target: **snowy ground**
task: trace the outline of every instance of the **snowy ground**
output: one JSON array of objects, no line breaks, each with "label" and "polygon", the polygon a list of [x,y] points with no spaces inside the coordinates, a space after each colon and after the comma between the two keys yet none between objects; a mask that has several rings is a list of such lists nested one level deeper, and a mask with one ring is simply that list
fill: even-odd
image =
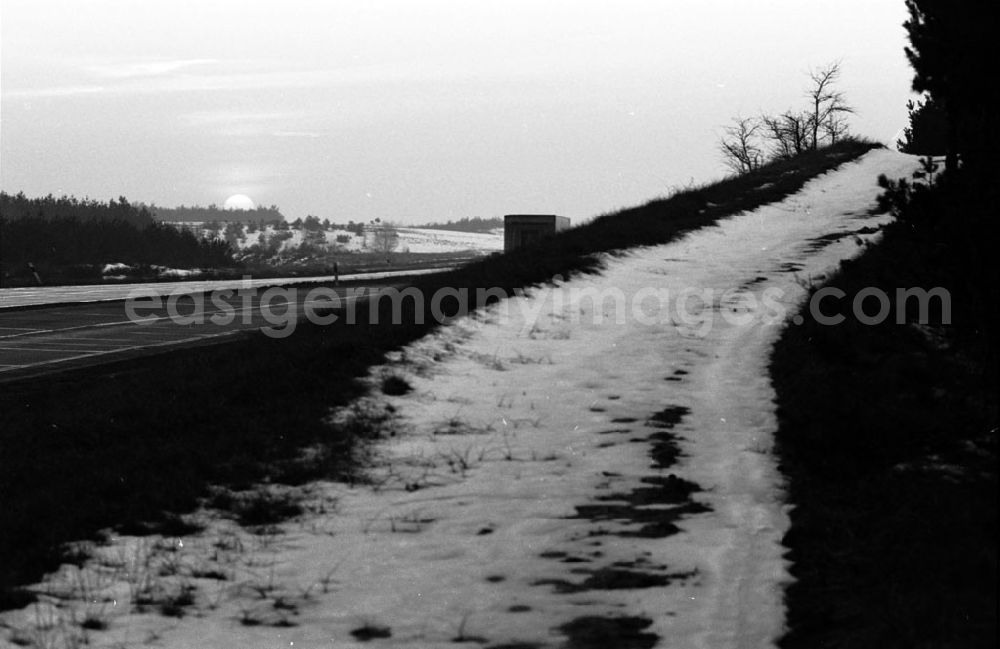
[{"label": "snowy ground", "polygon": [[[763,647],[772,644],[783,628],[781,590],[789,575],[779,542],[788,522],[771,448],[776,421],[766,363],[770,347],[805,295],[806,286],[862,250],[869,229],[886,219],[867,215],[877,196],[876,176],[909,176],[916,159],[881,150],[810,183],[796,196],[691,234],[679,241],[608,259],[605,272],[543,287],[449,326],[409,347],[372,372],[373,382],[389,372],[405,378],[415,389],[405,396],[372,398],[334,416],[393,411],[392,436],[375,450],[374,486],[310,485],[311,514],[257,536],[217,519],[200,536],[159,540],[119,538],[81,571],[68,567],[41,586],[47,603],[2,616],[8,639],[53,647],[86,636],[92,646],[219,647],[477,646],[579,646],[579,636],[615,627],[632,639],[606,642],[610,646]],[[135,610],[139,598],[168,603],[187,595],[182,618]],[[586,290],[604,291],[607,298],[596,310]],[[687,289],[703,298],[678,301]]]},{"label": "snowy ground", "polygon": [[412,253],[458,252],[466,250],[471,250],[479,252],[499,252],[503,250],[503,235],[502,230],[487,233],[465,232],[401,227],[397,229],[400,237],[399,249],[407,249]]},{"label": "snowy ground", "polygon": [[[417,253],[449,253],[469,251],[484,253],[503,251],[503,235],[502,230],[485,233],[429,229],[396,226],[399,239],[397,251]],[[333,229],[322,233],[325,238],[325,243],[333,250],[360,252],[368,250],[365,237],[346,230]],[[277,232],[272,224],[263,229],[245,233],[244,237],[233,243],[241,250],[263,243]],[[282,241],[279,249],[282,253],[292,251],[303,243],[307,232],[301,228],[284,231],[289,238]],[[193,228],[199,236],[222,237],[222,232],[214,233],[199,224],[172,223],[176,227],[184,227]]]}]

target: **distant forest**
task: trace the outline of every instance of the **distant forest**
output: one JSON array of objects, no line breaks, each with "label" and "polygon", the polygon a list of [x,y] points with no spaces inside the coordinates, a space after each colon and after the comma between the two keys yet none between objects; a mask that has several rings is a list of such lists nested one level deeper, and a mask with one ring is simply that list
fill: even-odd
[{"label": "distant forest", "polygon": [[139,207],[150,212],[155,219],[170,222],[221,222],[228,221],[248,223],[276,223],[284,221],[284,216],[275,205],[268,207],[259,206],[251,210],[226,210],[213,204],[206,207],[198,206],[180,206],[172,208],[161,207],[154,205],[139,205]]},{"label": "distant forest", "polygon": [[428,229],[486,233],[494,229],[503,227],[503,219],[499,217],[486,218],[478,217],[466,217],[456,221],[449,221],[445,223],[432,223],[415,227],[422,229]]},{"label": "distant forest", "polygon": [[23,193],[12,195],[0,191],[0,258],[5,273],[21,271],[29,263],[45,268],[112,263],[145,264],[187,268],[233,266],[233,251],[226,242],[202,239],[189,232],[158,223],[147,207],[133,205],[124,197],[106,202],[68,197],[27,198]]},{"label": "distant forest", "polygon": [[90,199],[79,199],[73,196],[56,198],[50,194],[43,198],[27,198],[22,192],[15,195],[0,192],[0,218],[8,222],[29,218],[48,220],[74,218],[82,222],[101,221],[121,221],[140,228],[144,228],[154,223],[154,218],[151,212],[141,206],[135,206],[122,197],[116,201],[112,199],[106,203]]}]

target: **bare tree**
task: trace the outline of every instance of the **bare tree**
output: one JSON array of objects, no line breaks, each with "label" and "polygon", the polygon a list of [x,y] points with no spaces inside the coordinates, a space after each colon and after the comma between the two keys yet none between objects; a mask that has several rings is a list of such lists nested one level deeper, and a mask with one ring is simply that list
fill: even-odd
[{"label": "bare tree", "polygon": [[771,144],[772,149],[771,154],[773,158],[780,159],[791,158],[795,152],[792,147],[790,141],[787,137],[785,124],[781,116],[776,116],[762,115],[761,120],[766,138]]},{"label": "bare tree", "polygon": [[399,236],[397,228],[392,223],[384,222],[379,219],[375,219],[366,229],[367,233],[368,246],[380,253],[385,255],[387,260],[391,257],[391,253],[398,247],[399,241]]},{"label": "bare tree", "polygon": [[804,113],[795,113],[787,110],[784,114],[773,116],[764,115],[760,118],[766,139],[771,143],[771,157],[780,159],[788,158],[801,153],[810,147],[810,133],[811,115]]},{"label": "bare tree", "polygon": [[846,132],[845,114],[854,113],[854,109],[847,104],[842,92],[833,88],[840,77],[840,60],[808,72],[812,83],[806,94],[810,101],[809,125],[811,133],[811,149],[817,149],[819,142],[821,129],[829,137],[835,139]]},{"label": "bare tree", "polygon": [[741,174],[757,169],[766,160],[790,158],[809,150],[816,150],[822,142],[834,144],[848,133],[847,116],[856,112],[847,103],[843,93],[835,87],[841,73],[840,62],[837,61],[808,72],[812,84],[806,92],[810,104],[804,111],[789,110],[777,115],[762,115],[757,118],[735,117],[731,126],[726,127],[719,144],[724,163],[734,171]]},{"label": "bare tree", "polygon": [[829,117],[823,125],[824,134],[832,145],[848,133],[848,126],[846,116],[834,114]]},{"label": "bare tree", "polygon": [[763,125],[755,118],[735,117],[732,125],[725,128],[724,134],[720,141],[720,149],[725,163],[734,171],[739,174],[747,173],[760,167],[763,161],[763,152],[758,142],[758,134]]}]

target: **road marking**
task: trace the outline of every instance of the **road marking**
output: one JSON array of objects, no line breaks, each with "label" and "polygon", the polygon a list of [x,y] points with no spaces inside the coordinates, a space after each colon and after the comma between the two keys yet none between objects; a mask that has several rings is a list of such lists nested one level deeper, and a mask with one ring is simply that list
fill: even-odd
[{"label": "road marking", "polygon": [[[24,364],[0,363],[0,373],[20,369],[30,369],[43,366],[133,351],[180,345],[270,328],[282,323],[268,322],[259,304],[246,307],[234,308],[202,313],[207,316],[223,313],[231,315],[234,321],[224,325],[209,323],[194,325],[166,324],[175,320],[168,315],[134,320],[98,323],[53,329],[24,329],[25,333],[0,336],[0,351],[16,352],[67,353],[72,355]],[[284,307],[277,315],[282,318],[290,312],[297,317],[309,306],[324,305],[333,310],[345,310],[355,305],[358,301],[377,297],[390,287],[367,288],[363,293],[342,296],[336,303],[324,297],[287,303],[268,305],[268,313]],[[50,333],[55,337],[66,332],[132,325],[120,331],[122,339],[72,337],[47,341],[38,338]],[[91,344],[99,340],[122,343],[105,349],[42,348],[47,345]],[[159,338],[159,342],[152,342],[126,341],[129,336],[153,336]],[[229,327],[223,331],[193,332],[197,328],[208,328],[209,324],[219,327]],[[239,317],[248,315],[250,322],[238,322]],[[184,336],[179,339],[173,338],[174,334]]]},{"label": "road marking", "polygon": [[[79,340],[46,340],[42,341],[24,341],[24,345],[47,346],[57,345],[64,346],[71,346],[71,348],[88,347],[125,346],[129,346],[131,343],[119,340],[111,341],[101,341]],[[3,343],[1,348],[8,349],[24,349],[27,347],[14,343]]]},{"label": "road marking", "polygon": [[[68,343],[81,342],[79,343],[88,342],[99,342],[116,343],[121,341],[121,338],[86,337],[82,337],[78,338],[70,338],[64,341]],[[125,335],[128,335],[128,332],[121,332]]]},{"label": "road marking", "polygon": [[[126,351],[148,349],[159,347],[181,344],[187,342],[195,342],[209,338],[220,337],[240,333],[237,331],[231,331],[212,335],[189,338],[177,341],[169,341],[155,344],[135,346],[122,349],[106,350],[72,356],[33,363],[28,365],[12,366],[5,366],[11,368],[9,369],[0,369],[0,372],[10,371],[11,369],[26,368],[30,368],[88,358]],[[52,350],[29,350],[32,351],[54,351]],[[22,348],[18,348],[25,351],[29,351]]]},{"label": "road marking", "polygon": [[[94,350],[59,349],[52,349],[29,347],[4,347],[0,346],[0,351],[10,351],[33,352],[41,352],[56,353],[81,351],[92,354],[102,353],[107,350],[102,350],[98,349]],[[110,350],[114,352],[118,350]]]},{"label": "road marking", "polygon": [[[1,336],[3,339],[44,334],[57,333],[103,327],[109,327],[121,325],[134,325],[142,327],[165,320],[174,321],[173,316],[166,315],[152,317],[132,319],[112,322],[103,322],[52,329],[36,329],[28,330],[24,333]],[[220,314],[230,314],[234,318],[248,314],[252,320],[254,310],[263,317],[263,312],[259,304],[255,306],[207,311],[196,315],[210,320],[212,316]],[[355,302],[362,298],[378,297],[383,291],[382,287],[362,295],[345,296],[339,300],[339,304],[330,308],[342,307]],[[332,304],[329,299],[294,302],[297,310],[298,305],[313,304]],[[273,313],[273,307],[281,307],[291,303],[286,303],[271,305],[267,307],[268,314]],[[250,322],[244,324],[250,327],[256,323]],[[283,310],[279,315],[285,315]],[[185,318],[190,316],[179,316]]]}]

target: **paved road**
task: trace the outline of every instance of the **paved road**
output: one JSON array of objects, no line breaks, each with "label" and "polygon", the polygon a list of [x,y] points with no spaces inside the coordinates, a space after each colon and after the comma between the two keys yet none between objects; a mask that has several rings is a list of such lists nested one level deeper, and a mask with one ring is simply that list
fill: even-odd
[{"label": "paved road", "polygon": [[161,284],[151,285],[144,298],[128,301],[101,301],[0,309],[0,383],[13,380],[163,351],[167,347],[188,346],[218,343],[237,335],[262,329],[279,335],[303,321],[313,312],[339,306],[340,317],[347,317],[359,302],[392,286],[403,286],[398,277],[386,277],[350,287],[325,285],[321,293],[310,287],[275,287],[245,292],[185,293],[189,286],[169,292]]},{"label": "paved road", "polygon": [[[127,299],[133,291],[155,292],[160,295],[168,295],[172,293],[196,293],[224,289],[255,288],[316,282],[331,283],[336,279],[332,276],[306,278],[300,277],[284,278],[213,280],[186,281],[131,284],[5,288],[0,288],[0,309],[58,303],[93,302]],[[339,276],[340,282],[374,281],[441,272],[453,268],[449,266],[442,268],[392,271],[345,275]]]}]

